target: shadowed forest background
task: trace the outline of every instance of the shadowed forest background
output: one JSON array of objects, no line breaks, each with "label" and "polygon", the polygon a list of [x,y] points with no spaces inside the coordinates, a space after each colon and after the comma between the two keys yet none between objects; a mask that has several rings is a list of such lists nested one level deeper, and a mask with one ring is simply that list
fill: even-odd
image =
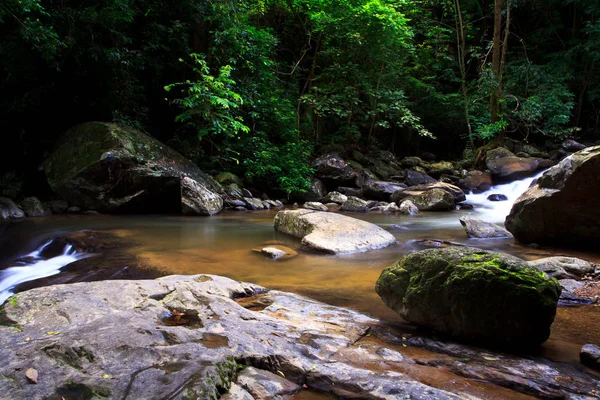
[{"label": "shadowed forest background", "polygon": [[327,150],[388,150],[400,156],[434,153],[443,158],[474,158],[476,148],[506,137],[539,144],[571,137],[586,141],[598,139],[600,112],[599,66],[600,50],[600,3],[596,0],[442,0],[438,1],[338,0],[257,0],[235,1],[180,0],[99,0],[95,1],[5,0],[0,5],[0,122],[3,156],[0,160],[1,184],[26,175],[25,184],[36,185],[36,171],[60,133],[77,124],[91,120],[111,121],[141,129],[171,146],[207,170],[227,170],[289,193],[310,184],[310,159]]}]

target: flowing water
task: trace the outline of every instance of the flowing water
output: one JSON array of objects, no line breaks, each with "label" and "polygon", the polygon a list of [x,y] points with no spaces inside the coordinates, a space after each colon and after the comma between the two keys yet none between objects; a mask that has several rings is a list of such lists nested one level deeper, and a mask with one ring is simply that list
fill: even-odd
[{"label": "flowing water", "polygon": [[[84,256],[67,248],[58,256],[48,259],[37,259],[41,247],[54,237],[83,230],[103,230],[112,232],[131,245],[126,251],[134,254],[141,265],[151,266],[162,274],[219,274],[238,280],[251,282],[271,288],[302,294],[335,305],[349,307],[391,322],[401,322],[400,318],[385,306],[374,291],[375,283],[382,270],[408,252],[425,248],[432,243],[422,242],[431,239],[464,244],[486,249],[502,251],[527,259],[533,259],[554,255],[573,255],[595,262],[600,262],[600,254],[577,253],[569,251],[537,249],[521,246],[508,239],[485,240],[468,238],[458,220],[461,215],[470,215],[493,222],[502,222],[512,203],[530,185],[531,179],[495,187],[484,194],[468,195],[467,202],[477,205],[476,209],[437,213],[422,213],[417,216],[378,214],[347,214],[387,228],[398,225],[392,232],[401,244],[381,250],[345,256],[330,256],[300,251],[298,256],[286,260],[272,261],[251,250],[256,247],[276,242],[297,249],[299,240],[274,232],[273,221],[276,211],[240,212],[225,212],[213,217],[156,216],[78,216],[68,215],[28,219],[22,222],[0,228],[0,264],[11,266],[0,272],[0,302],[4,301],[19,283],[58,273],[61,267]],[[577,362],[579,350],[583,344],[597,341],[600,336],[600,306],[559,308],[550,339],[543,347],[544,354],[556,360]],[[490,202],[485,199],[492,193],[503,193],[510,199],[504,202]],[[10,261],[27,256],[19,266]]]}]

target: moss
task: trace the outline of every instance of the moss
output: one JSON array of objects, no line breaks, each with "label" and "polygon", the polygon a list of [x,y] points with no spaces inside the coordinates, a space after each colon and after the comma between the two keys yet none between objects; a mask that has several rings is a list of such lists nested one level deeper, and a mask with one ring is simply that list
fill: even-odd
[{"label": "moss", "polygon": [[557,281],[546,277],[538,271],[529,267],[524,261],[504,254],[469,248],[428,249],[407,256],[383,272],[375,288],[387,305],[408,320],[454,335],[468,338],[539,344],[547,339],[561,289]]}]

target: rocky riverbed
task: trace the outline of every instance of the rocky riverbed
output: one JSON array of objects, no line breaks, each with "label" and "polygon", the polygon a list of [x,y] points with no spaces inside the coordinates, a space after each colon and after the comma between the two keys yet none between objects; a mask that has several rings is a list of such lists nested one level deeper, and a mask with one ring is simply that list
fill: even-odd
[{"label": "rocky riverbed", "polygon": [[[403,326],[391,326],[356,312],[323,304],[303,297],[217,276],[199,275],[195,276],[172,276],[155,280],[90,282],[37,288],[14,296],[3,306],[0,330],[0,355],[5,362],[0,368],[0,392],[7,398],[55,399],[217,398],[230,390],[229,398],[275,398],[312,390],[344,397],[374,399],[394,399],[525,398],[530,395],[548,398],[586,399],[595,396],[600,380],[582,367],[531,357],[520,357],[427,338]],[[27,377],[30,367],[37,373],[36,383]]]}]

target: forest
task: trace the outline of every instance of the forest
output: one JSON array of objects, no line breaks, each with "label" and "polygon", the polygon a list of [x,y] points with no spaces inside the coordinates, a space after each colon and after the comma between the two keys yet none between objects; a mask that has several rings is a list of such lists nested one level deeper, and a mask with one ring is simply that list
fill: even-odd
[{"label": "forest", "polygon": [[89,121],[112,121],[139,129],[170,145],[207,171],[230,171],[288,193],[305,188],[311,180],[310,159],[328,150],[341,151],[383,149],[402,157],[430,152],[448,160],[474,157],[479,147],[508,137],[536,145],[568,138],[591,141],[598,137],[600,114],[600,3],[596,0],[225,0],[87,0],[3,0],[0,6],[0,55],[2,71],[0,82],[0,114],[3,155],[0,165],[3,183],[17,176],[33,176],[61,133],[77,124]]}]

